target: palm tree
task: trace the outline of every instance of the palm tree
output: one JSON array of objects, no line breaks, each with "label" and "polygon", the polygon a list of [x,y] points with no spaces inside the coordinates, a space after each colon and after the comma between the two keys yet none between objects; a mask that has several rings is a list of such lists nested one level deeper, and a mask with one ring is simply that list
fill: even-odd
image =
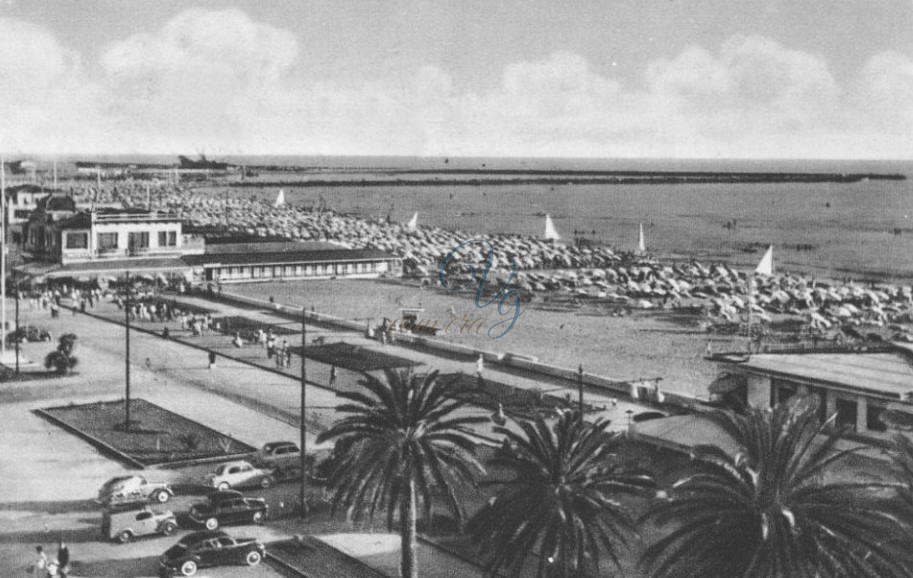
[{"label": "palm tree", "polygon": [[668,498],[657,502],[644,519],[672,528],[644,552],[643,563],[657,578],[690,576],[765,577],[910,576],[902,564],[893,536],[909,536],[908,510],[895,496],[896,483],[825,481],[824,474],[859,447],[838,452],[835,446],[840,432],[829,431],[832,419],[819,424],[816,404],[805,400],[792,404],[781,404],[772,410],[752,409],[742,416],[720,411],[709,416],[740,448],[733,456],[716,446],[702,446],[694,450],[689,473],[670,488]]},{"label": "palm tree", "polygon": [[328,487],[332,493],[332,512],[343,509],[356,518],[366,516],[372,521],[376,512],[385,509],[388,528],[392,528],[398,515],[402,544],[401,573],[403,577],[417,578],[416,549],[416,519],[419,506],[429,518],[433,492],[442,492],[448,508],[461,520],[464,513],[456,492],[458,488],[475,483],[475,477],[485,471],[474,455],[476,444],[469,426],[488,421],[485,417],[456,413],[466,408],[466,402],[453,399],[457,392],[452,384],[438,381],[438,371],[418,376],[409,371],[385,370],[385,382],[369,374],[360,382],[373,396],[358,392],[336,392],[351,402],[340,406],[336,410],[347,415],[318,437],[318,441],[336,438],[334,453],[328,465]]},{"label": "palm tree", "polygon": [[504,449],[491,464],[504,466],[515,473],[515,477],[505,483],[501,492],[480,509],[466,527],[493,575],[504,570],[516,576],[523,571],[534,552],[538,555],[537,576],[577,576],[599,571],[599,557],[604,554],[618,567],[619,563],[617,544],[627,545],[629,537],[636,536],[635,520],[616,499],[618,494],[643,495],[654,485],[650,476],[624,472],[611,452],[618,446],[620,434],[607,434],[609,420],[602,420],[591,424],[581,422],[577,413],[565,411],[551,424],[539,415],[532,421],[515,421],[518,430],[497,426],[496,431],[506,437]]}]

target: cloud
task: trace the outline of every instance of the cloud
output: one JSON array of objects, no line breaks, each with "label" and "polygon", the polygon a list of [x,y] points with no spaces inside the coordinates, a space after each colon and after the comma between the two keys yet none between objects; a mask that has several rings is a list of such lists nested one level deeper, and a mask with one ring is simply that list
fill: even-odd
[{"label": "cloud", "polygon": [[256,21],[243,11],[190,9],[180,13],[156,30],[124,37],[103,47],[98,62],[84,67],[83,56],[65,47],[44,27],[17,20],[0,18],[0,77],[7,82],[0,94],[0,111],[17,121],[0,135],[0,148],[41,152],[115,152],[293,154],[504,155],[629,157],[636,156],[682,157],[750,156],[909,157],[908,137],[913,130],[913,59],[893,51],[873,55],[857,76],[839,85],[823,57],[782,45],[768,37],[735,35],[716,47],[690,46],[647,63],[637,77],[618,78],[612,68],[601,71],[579,53],[560,51],[506,65],[492,88],[482,90],[461,86],[444,67],[428,65],[417,68],[412,78],[312,79],[302,72],[301,48],[295,34],[283,28]]}]

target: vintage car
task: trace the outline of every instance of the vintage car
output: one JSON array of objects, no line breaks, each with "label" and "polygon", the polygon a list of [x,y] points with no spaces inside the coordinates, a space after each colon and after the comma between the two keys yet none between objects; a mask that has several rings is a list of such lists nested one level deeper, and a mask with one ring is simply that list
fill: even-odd
[{"label": "vintage car", "polygon": [[168,536],[174,533],[178,527],[177,519],[171,511],[162,512],[150,510],[144,507],[140,508],[116,508],[106,508],[103,513],[101,531],[105,539],[114,540],[122,544],[130,541],[135,538],[153,534],[159,534]]},{"label": "vintage car", "polygon": [[9,345],[15,344],[18,340],[19,343],[28,342],[32,342],[51,341],[52,337],[48,331],[42,328],[34,326],[22,327],[10,332],[6,336],[6,343]]},{"label": "vintage car", "polygon": [[149,482],[145,477],[133,475],[116,477],[106,482],[99,491],[96,501],[104,505],[112,505],[152,501],[159,503],[165,503],[175,494],[168,483],[160,482]]},{"label": "vintage car", "polygon": [[214,491],[208,497],[207,502],[203,502],[192,505],[189,511],[189,518],[195,522],[202,524],[209,530],[214,530],[220,526],[228,524],[247,523],[261,524],[268,513],[268,506],[264,499],[244,497],[240,492],[232,490]]},{"label": "vintage car", "polygon": [[207,475],[205,479],[206,485],[221,490],[242,487],[255,487],[268,488],[275,482],[272,472],[256,468],[247,461],[239,460],[223,464],[217,468],[215,472]]},{"label": "vintage car", "polygon": [[176,575],[193,576],[199,568],[238,564],[253,566],[259,564],[265,555],[265,545],[253,538],[235,538],[222,531],[199,531],[184,536],[178,543],[167,550],[160,558],[159,576],[166,578]]},{"label": "vintage car", "polygon": [[263,446],[257,455],[256,460],[257,464],[261,467],[274,470],[278,473],[287,471],[291,469],[300,469],[300,463],[301,453],[298,445],[293,442],[269,442]]}]

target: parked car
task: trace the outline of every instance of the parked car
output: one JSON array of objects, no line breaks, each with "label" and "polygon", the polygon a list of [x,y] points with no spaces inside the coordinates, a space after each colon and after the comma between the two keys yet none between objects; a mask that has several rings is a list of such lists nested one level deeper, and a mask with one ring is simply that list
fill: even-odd
[{"label": "parked car", "polygon": [[256,487],[269,488],[275,481],[271,471],[256,468],[247,461],[240,460],[226,463],[218,467],[215,472],[206,476],[206,485],[221,490],[242,487]]},{"label": "parked car", "polygon": [[126,543],[135,538],[152,534],[171,535],[179,528],[175,515],[170,511],[158,512],[143,507],[130,509],[106,508],[103,513],[101,531],[105,539],[114,540],[120,543]]},{"label": "parked car", "polygon": [[52,339],[51,333],[42,328],[34,326],[28,326],[26,327],[21,327],[11,332],[6,335],[6,342],[11,345],[17,342],[21,343],[26,341],[30,342],[51,341]]},{"label": "parked car", "polygon": [[256,458],[257,464],[265,468],[269,468],[281,472],[294,468],[300,469],[300,463],[301,453],[299,447],[293,442],[279,441],[281,442],[270,442],[264,445],[258,453]]},{"label": "parked car", "polygon": [[111,505],[151,501],[159,503],[165,503],[175,494],[169,484],[162,482],[149,482],[144,476],[118,476],[109,480],[101,487],[96,501],[104,505]]},{"label": "parked car", "polygon": [[212,492],[208,497],[207,502],[203,502],[192,505],[189,511],[190,519],[205,526],[209,530],[215,530],[221,525],[250,522],[256,524],[262,524],[268,513],[268,506],[265,500],[258,498],[246,498],[240,492],[232,490]]},{"label": "parked car", "polygon": [[237,564],[256,565],[261,562],[266,552],[265,545],[254,538],[235,538],[222,531],[199,531],[184,536],[178,543],[167,550],[160,558],[160,566],[159,575],[163,578],[169,578],[174,575],[193,576],[201,568]]}]

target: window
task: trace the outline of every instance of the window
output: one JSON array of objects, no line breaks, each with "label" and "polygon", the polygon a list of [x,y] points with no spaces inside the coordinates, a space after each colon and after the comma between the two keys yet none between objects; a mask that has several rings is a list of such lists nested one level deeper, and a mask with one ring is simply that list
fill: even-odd
[{"label": "window", "polygon": [[150,235],[148,231],[141,232],[130,232],[128,235],[128,246],[129,250],[134,251],[145,249],[149,247]]},{"label": "window", "polygon": [[176,246],[176,231],[158,231],[158,245],[163,247],[166,246]]},{"label": "window", "polygon": [[66,233],[66,249],[84,249],[88,247],[88,233],[71,233]]},{"label": "window", "polygon": [[310,265],[306,265],[305,270],[305,274],[306,276],[310,276],[313,275],[313,267]]},{"label": "window", "polygon": [[853,431],[856,431],[857,417],[857,404],[856,400],[840,399],[839,397],[836,401],[837,416],[835,425],[838,429],[846,427]]},{"label": "window", "polygon": [[883,432],[887,431],[887,426],[881,418],[883,414],[886,410],[886,406],[869,401],[867,407],[866,423],[868,431]]},{"label": "window", "polygon": [[106,251],[113,250],[118,248],[118,234],[115,232],[111,233],[97,233],[97,245],[99,251]]}]

